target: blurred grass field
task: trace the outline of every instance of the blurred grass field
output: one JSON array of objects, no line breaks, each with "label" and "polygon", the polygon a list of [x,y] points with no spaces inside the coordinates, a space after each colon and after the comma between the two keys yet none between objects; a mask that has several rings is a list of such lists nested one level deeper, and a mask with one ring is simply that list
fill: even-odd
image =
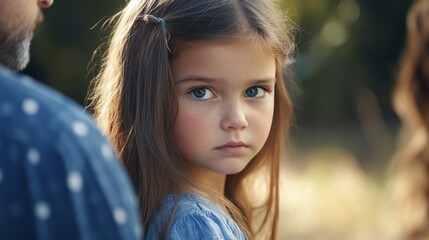
[{"label": "blurred grass field", "polygon": [[357,240],[390,240],[399,239],[392,208],[391,193],[386,172],[378,172],[377,176],[366,172],[359,166],[358,161],[351,153],[343,149],[335,147],[326,147],[303,151],[285,162],[282,171],[280,229],[279,239],[299,240],[303,239],[312,240],[334,240],[338,239]]}]

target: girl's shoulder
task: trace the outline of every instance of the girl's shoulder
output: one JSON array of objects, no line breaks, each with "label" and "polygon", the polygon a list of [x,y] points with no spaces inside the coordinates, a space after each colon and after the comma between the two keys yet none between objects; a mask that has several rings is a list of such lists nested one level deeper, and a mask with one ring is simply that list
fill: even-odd
[{"label": "girl's shoulder", "polygon": [[163,229],[169,219],[170,213],[174,212],[174,214],[168,233],[168,239],[245,239],[244,234],[234,221],[227,216],[220,207],[211,201],[198,195],[190,194],[181,194],[179,195],[168,195],[162,209],[157,214],[154,222],[149,227],[146,237],[150,239],[158,236],[159,229]]}]

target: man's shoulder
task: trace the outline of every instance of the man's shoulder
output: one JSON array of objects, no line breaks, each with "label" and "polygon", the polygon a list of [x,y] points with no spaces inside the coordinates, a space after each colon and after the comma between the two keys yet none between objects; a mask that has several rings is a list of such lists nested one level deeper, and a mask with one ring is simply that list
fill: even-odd
[{"label": "man's shoulder", "polygon": [[72,100],[57,91],[46,86],[34,80],[30,77],[22,74],[16,73],[0,67],[0,132],[2,136],[18,142],[28,142],[37,140],[40,142],[51,143],[66,138],[80,138],[88,136],[93,142],[97,137],[99,142],[103,140],[94,122],[88,113],[80,106]]},{"label": "man's shoulder", "polygon": [[77,103],[55,90],[37,81],[26,75],[13,72],[0,66],[0,100],[4,102],[17,102],[22,104],[23,111],[30,114],[35,112],[38,107],[42,107],[45,109],[37,109],[38,110],[71,112],[79,115],[84,110]]},{"label": "man's shoulder", "polygon": [[141,232],[134,192],[129,180],[108,141],[101,135],[89,114],[84,113],[82,108],[56,91],[42,85],[24,75],[15,73],[0,68],[0,218],[0,239],[32,239],[43,229],[44,236],[55,239],[78,239],[82,238],[113,239],[137,239]]}]

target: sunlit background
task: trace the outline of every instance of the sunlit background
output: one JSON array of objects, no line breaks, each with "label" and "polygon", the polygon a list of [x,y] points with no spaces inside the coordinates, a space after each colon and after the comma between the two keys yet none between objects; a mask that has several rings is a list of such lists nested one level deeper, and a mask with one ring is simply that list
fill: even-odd
[{"label": "sunlit background", "polygon": [[[405,34],[405,15],[412,1],[404,0],[281,0],[280,6],[298,26],[297,49],[293,66],[295,77],[288,80],[296,82],[297,87],[290,87],[296,111],[284,164],[282,183],[282,193],[280,231],[280,239],[396,239],[396,230],[391,206],[388,168],[395,150],[399,122],[391,107],[391,95],[399,58],[403,47]],[[102,22],[122,7],[125,2],[116,0],[64,1],[59,0],[49,9],[45,11],[45,22],[38,28],[32,47],[32,60],[25,72],[62,92],[83,104],[89,83],[98,68],[89,62],[94,51],[109,32],[100,30]]]}]

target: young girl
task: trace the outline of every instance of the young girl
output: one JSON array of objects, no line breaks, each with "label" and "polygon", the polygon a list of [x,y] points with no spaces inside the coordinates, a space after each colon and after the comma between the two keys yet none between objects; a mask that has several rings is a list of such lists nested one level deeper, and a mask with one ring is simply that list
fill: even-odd
[{"label": "young girl", "polygon": [[[282,77],[283,62],[289,58],[293,49],[292,27],[278,14],[271,0],[131,0],[121,12],[116,15],[117,21],[101,71],[94,84],[92,95],[95,116],[101,128],[109,137],[130,175],[137,190],[141,209],[141,215],[145,231],[145,239],[251,239],[255,238],[276,239],[279,209],[279,178],[280,152],[284,135],[291,117],[291,106]],[[267,184],[267,190],[251,189],[253,183],[265,180]],[[263,196],[263,203],[258,205],[253,204],[255,195]]]}]

